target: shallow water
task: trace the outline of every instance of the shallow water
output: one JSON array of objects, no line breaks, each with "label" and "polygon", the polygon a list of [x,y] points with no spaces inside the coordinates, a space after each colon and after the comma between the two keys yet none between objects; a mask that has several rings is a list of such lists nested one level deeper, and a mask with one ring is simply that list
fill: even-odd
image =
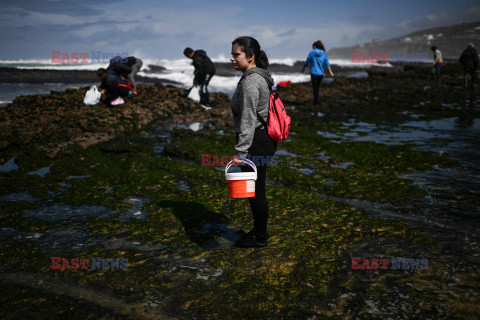
[{"label": "shallow water", "polygon": [[80,206],[76,207],[67,205],[54,205],[52,206],[45,206],[28,212],[24,214],[24,217],[31,218],[41,219],[50,222],[55,222],[59,221],[68,220],[72,221],[85,219],[90,216],[100,217],[105,218],[117,213],[111,211],[104,207],[100,206]]},{"label": "shallow water", "polygon": [[37,175],[41,177],[42,178],[44,178],[46,174],[50,173],[50,167],[44,167],[35,171],[31,171],[26,174],[31,175]]},{"label": "shallow water", "polygon": [[148,212],[144,210],[143,211],[143,207],[151,200],[147,199],[138,197],[132,197],[121,202],[126,203],[133,205],[133,207],[120,215],[119,220],[123,222],[127,222],[131,219],[145,220],[148,216]]},{"label": "shallow water", "polygon": [[279,149],[277,149],[275,153],[275,155],[282,156],[298,157],[296,156],[298,155],[289,152],[285,150]]},{"label": "shallow water", "polygon": [[189,192],[191,189],[191,187],[187,185],[185,181],[181,180],[177,182],[172,183],[175,185],[181,190],[187,192]]},{"label": "shallow water", "polygon": [[[414,149],[427,152],[432,151],[457,161],[459,165],[451,168],[436,167],[432,170],[424,172],[400,175],[400,177],[413,180],[415,185],[427,192],[427,196],[419,204],[419,210],[432,212],[468,215],[478,215],[480,211],[480,200],[478,200],[480,184],[480,119],[471,119],[467,125],[458,118],[444,118],[428,121],[408,121],[396,127],[378,126],[368,123],[351,121],[341,123],[344,128],[348,128],[351,132],[333,134],[328,132],[322,132],[323,137],[338,139],[342,141],[371,141],[388,145],[411,144]],[[318,157],[327,162],[329,157],[321,153]],[[352,163],[347,163],[339,166],[347,168]],[[368,134],[360,136],[356,132],[363,132]]]},{"label": "shallow water", "polygon": [[19,167],[19,166],[15,164],[15,157],[12,158],[4,164],[2,165],[0,165],[0,172],[4,172],[5,173],[13,171],[18,169]]},{"label": "shallow water", "polygon": [[22,193],[13,193],[3,197],[3,198],[0,199],[3,201],[24,201],[32,203],[36,201],[37,199],[33,196],[29,194],[27,193],[29,192],[26,192]]},{"label": "shallow water", "polygon": [[67,89],[76,89],[87,86],[91,86],[92,83],[69,84],[61,83],[45,83],[41,84],[29,83],[0,83],[0,102],[12,102],[16,97],[21,96],[41,94],[48,94],[52,91],[63,91]]}]

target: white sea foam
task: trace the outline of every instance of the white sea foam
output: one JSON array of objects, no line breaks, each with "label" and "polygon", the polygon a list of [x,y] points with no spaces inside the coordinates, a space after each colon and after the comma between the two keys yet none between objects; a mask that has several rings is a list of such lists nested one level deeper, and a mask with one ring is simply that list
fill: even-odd
[{"label": "white sea foam", "polygon": [[[89,63],[52,63],[50,59],[21,59],[19,60],[0,60],[0,66],[17,67],[15,68],[24,69],[67,70],[95,70],[101,67],[106,67],[109,63],[91,63],[91,59],[86,59]],[[149,65],[157,65],[162,66],[171,71],[178,71],[193,70],[192,61],[186,58],[182,58],[178,59],[143,59],[143,70],[147,70]],[[353,63],[348,59],[330,59],[330,64],[345,67],[356,67],[363,68],[373,66],[379,64],[373,63]],[[281,64],[289,66],[293,66],[298,61],[304,61],[294,58],[285,58],[283,59],[270,59],[270,63]],[[211,59],[212,61],[220,63],[229,63],[229,58],[222,55]],[[388,63],[382,64],[382,66],[387,67],[393,67]]]},{"label": "white sea foam", "polygon": [[[349,59],[329,59],[330,65],[335,65],[343,67],[348,67],[363,68],[375,66],[379,66],[379,64],[377,63],[354,63]],[[380,66],[385,67],[392,67],[392,66],[388,61],[387,63],[381,64],[380,65]]]},{"label": "white sea foam", "polygon": [[[172,81],[178,83],[180,87],[189,88],[193,85],[193,71],[192,60],[187,58],[180,58],[178,59],[143,59],[143,66],[138,75],[146,77]],[[63,63],[65,64],[51,63],[51,59],[32,59],[30,60],[0,60],[0,66],[15,67],[21,69],[63,70],[74,70],[93,71],[103,67],[107,67],[108,63],[91,63],[91,59],[87,59],[88,63]],[[231,77],[215,75],[212,79],[209,86],[210,92],[224,92],[231,95],[235,89],[240,78],[240,75],[230,76]],[[274,73],[273,76],[275,83],[282,81],[290,81],[294,83],[310,81],[310,75],[296,72],[278,74]],[[367,68],[375,64],[352,63],[347,59],[331,59],[329,64],[333,65],[350,67]],[[275,63],[293,66],[295,62],[300,60],[294,58],[286,58],[282,59],[270,59],[270,63]],[[222,55],[212,58],[214,62],[220,62],[229,63],[229,57]],[[161,66],[167,69],[161,72],[151,72],[150,65]],[[388,63],[382,66],[390,66]],[[362,77],[365,76],[362,72]],[[329,82],[329,79],[324,80]],[[5,99],[6,97],[0,96]]]}]

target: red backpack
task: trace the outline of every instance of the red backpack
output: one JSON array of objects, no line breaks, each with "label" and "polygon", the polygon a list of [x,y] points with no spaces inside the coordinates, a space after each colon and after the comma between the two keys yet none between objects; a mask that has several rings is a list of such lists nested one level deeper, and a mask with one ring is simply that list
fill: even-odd
[{"label": "red backpack", "polygon": [[289,132],[290,125],[291,119],[287,114],[284,106],[278,95],[278,93],[271,90],[269,102],[268,118],[266,124],[265,122],[258,112],[257,113],[258,120],[267,127],[267,131],[270,137],[275,141],[279,142],[287,139]]}]

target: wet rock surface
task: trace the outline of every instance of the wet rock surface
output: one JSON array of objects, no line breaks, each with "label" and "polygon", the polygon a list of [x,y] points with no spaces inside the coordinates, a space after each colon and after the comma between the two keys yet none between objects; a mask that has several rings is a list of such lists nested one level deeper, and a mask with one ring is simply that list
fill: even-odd
[{"label": "wet rock surface", "polygon": [[[430,82],[427,68],[413,67],[403,71],[371,73],[368,79],[339,78],[321,87],[321,107],[313,109],[310,83],[294,84],[279,92],[293,121],[289,140],[278,145],[276,162],[267,169],[267,194],[270,210],[268,247],[258,249],[238,249],[232,243],[253,226],[248,200],[229,199],[224,172],[220,164],[202,165],[202,155],[220,158],[232,154],[235,141],[228,96],[214,93],[210,111],[187,99],[185,90],[158,84],[139,87],[140,97],[114,108],[81,105],[86,88],[47,95],[18,98],[1,113],[1,139],[9,144],[1,150],[0,175],[0,275],[2,318],[14,320],[19,311],[35,320],[45,309],[54,314],[76,310],[81,317],[169,319],[479,319],[480,279],[480,208],[478,203],[480,91],[462,89],[462,77],[445,65],[440,83]],[[89,269],[52,269],[52,257],[60,257],[67,267],[74,258],[87,259]],[[92,268],[94,258],[129,260],[127,269]],[[388,258],[385,269],[371,261]],[[360,268],[354,268],[353,258],[360,258]]]},{"label": "wet rock surface", "polygon": [[26,96],[17,98],[9,105],[0,109],[1,151],[6,154],[13,150],[32,148],[44,151],[53,156],[60,151],[74,144],[78,144],[84,148],[99,142],[104,142],[126,133],[147,129],[147,125],[151,124],[155,121],[168,121],[168,123],[184,124],[194,120],[212,124],[212,126],[221,128],[225,127],[225,122],[230,122],[228,106],[229,101],[228,96],[220,93],[212,94],[212,103],[213,109],[204,112],[200,105],[186,98],[187,94],[184,89],[158,84],[149,86],[138,85],[139,96],[121,105],[109,108],[100,103],[94,106],[83,105],[83,97],[88,88],[70,89],[63,92],[53,92],[49,95]]}]

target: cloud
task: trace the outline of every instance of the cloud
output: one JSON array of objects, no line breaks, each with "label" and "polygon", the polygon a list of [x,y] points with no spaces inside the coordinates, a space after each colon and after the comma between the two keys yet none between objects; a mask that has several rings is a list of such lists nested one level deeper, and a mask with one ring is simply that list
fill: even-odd
[{"label": "cloud", "polygon": [[287,23],[283,20],[263,19],[249,14],[246,8],[222,2],[203,2],[188,0],[169,2],[140,2],[109,0],[62,1],[44,0],[33,1],[17,0],[13,1],[0,1],[0,41],[5,44],[2,49],[2,55],[20,55],[43,58],[53,50],[73,51],[110,50],[118,52],[139,52],[149,58],[167,58],[182,57],[183,50],[186,46],[205,49],[212,56],[224,55],[229,58],[231,41],[237,36],[248,35],[256,37],[267,52],[275,58],[292,57],[303,57],[310,49],[313,42],[320,39],[329,50],[334,47],[347,46],[369,41],[373,38],[388,39],[398,37],[420,29],[478,20],[480,13],[480,6],[472,7],[460,14],[442,12],[422,15],[390,25],[380,25],[373,14],[348,15],[319,20],[322,22],[308,21],[299,21]]},{"label": "cloud", "polygon": [[[434,14],[429,14],[421,15],[412,19],[407,19],[391,25],[371,25],[363,26],[359,25],[357,35],[355,38],[351,36],[348,38],[355,39],[355,44],[367,42],[370,42],[372,38],[379,38],[385,40],[396,38],[419,30],[452,25],[470,22],[478,21],[480,16],[480,6],[476,6],[457,14],[442,12]],[[343,46],[353,45],[353,43],[345,44]]]},{"label": "cloud", "polygon": [[55,14],[59,14],[71,16],[90,16],[101,15],[103,11],[94,8],[90,6],[84,6],[81,2],[77,1],[63,1],[41,0],[34,1],[26,0],[16,0],[14,1],[4,1],[0,2],[0,8],[10,10],[14,9],[29,12],[33,12]]},{"label": "cloud", "polygon": [[361,15],[353,15],[349,17],[349,20],[355,22],[362,24],[367,23],[374,21],[374,16],[370,14],[365,14]]}]

